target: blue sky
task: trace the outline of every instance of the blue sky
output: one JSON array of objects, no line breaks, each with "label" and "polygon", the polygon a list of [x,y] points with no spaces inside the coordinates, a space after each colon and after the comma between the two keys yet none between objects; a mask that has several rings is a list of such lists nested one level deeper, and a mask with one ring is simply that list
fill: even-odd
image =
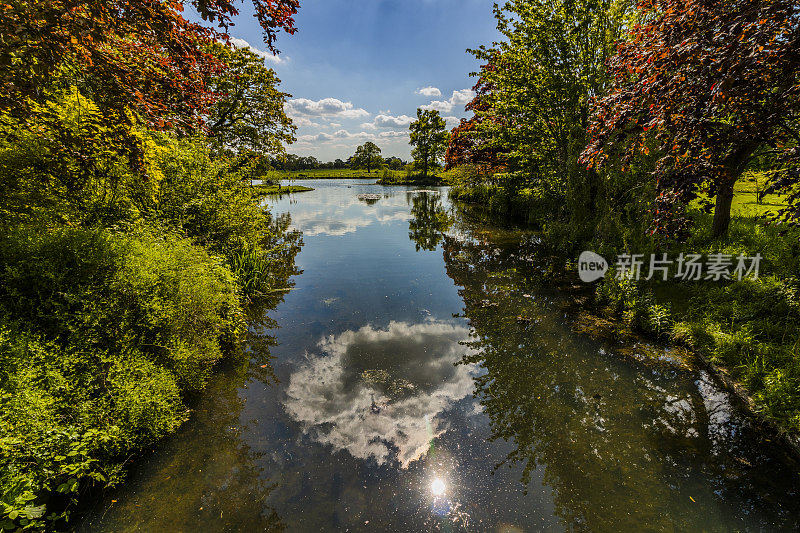
[{"label": "blue sky", "polygon": [[[265,54],[267,64],[276,70],[282,81],[282,90],[293,94],[286,108],[298,127],[298,142],[288,147],[290,153],[314,156],[324,161],[340,157],[345,159],[354,153],[356,146],[369,139],[379,145],[385,156],[409,157],[408,124],[419,106],[431,106],[439,110],[451,127],[464,115],[464,103],[470,99],[474,79],[468,75],[480,65],[466,50],[497,39],[491,0],[301,0],[301,8],[296,20],[298,31],[293,37],[282,33],[277,44],[281,52],[277,59]],[[246,43],[256,50],[264,50],[260,29],[246,6],[230,32],[240,47]]]}]

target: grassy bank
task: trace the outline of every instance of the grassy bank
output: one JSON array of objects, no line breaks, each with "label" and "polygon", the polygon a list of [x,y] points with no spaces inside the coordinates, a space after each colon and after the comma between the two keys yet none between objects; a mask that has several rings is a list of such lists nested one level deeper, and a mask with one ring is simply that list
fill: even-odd
[{"label": "grassy bank", "polygon": [[[698,209],[688,210],[695,230],[686,242],[666,241],[647,236],[644,228],[621,216],[615,220],[602,222],[587,238],[580,238],[587,232],[556,222],[540,222],[537,200],[521,194],[505,194],[502,189],[488,185],[472,188],[455,187],[450,193],[454,199],[469,202],[496,219],[509,219],[510,213],[517,222],[531,222],[543,235],[542,258],[549,263],[551,272],[563,274],[566,269],[571,280],[577,280],[577,256],[584,250],[594,250],[606,258],[613,269],[596,287],[593,300],[588,305],[593,313],[614,320],[621,335],[626,329],[658,341],[686,347],[722,370],[745,390],[751,401],[751,407],[766,419],[796,438],[800,436],[800,296],[800,231],[783,225],[768,225],[760,216],[783,204],[783,198],[769,195],[758,204],[751,182],[744,182],[737,185],[731,226],[728,235],[722,240],[712,238],[710,232],[712,217]],[[686,281],[673,279],[676,273],[674,264],[667,280],[617,280],[613,268],[619,253],[656,254],[668,253],[675,260],[681,253],[709,255],[719,253],[730,255],[735,264],[737,256],[763,255],[759,278],[755,280]]]},{"label": "grassy bank", "polygon": [[[798,295],[800,264],[800,233],[783,228],[766,226],[761,219],[753,217],[735,217],[725,241],[713,241],[702,233],[669,251],[671,255],[686,253],[739,255],[752,256],[758,253],[764,257],[758,279],[710,281],[622,281],[609,277],[596,288],[596,304],[608,310],[629,327],[664,341],[685,346],[722,369],[735,381],[742,385],[752,401],[752,407],[767,419],[796,437],[800,436],[800,299]],[[709,215],[694,213],[696,223],[709,228],[711,221]]]},{"label": "grassy bank", "polygon": [[424,186],[435,186],[442,185],[443,181],[442,178],[435,176],[424,177],[419,175],[412,175],[404,172],[402,175],[391,175],[383,177],[377,181],[377,184],[384,185],[401,185]]},{"label": "grassy bank", "polygon": [[270,184],[266,184],[255,187],[255,193],[260,196],[269,196],[276,195],[297,193],[314,191],[314,188],[296,185],[290,185],[286,186]]}]

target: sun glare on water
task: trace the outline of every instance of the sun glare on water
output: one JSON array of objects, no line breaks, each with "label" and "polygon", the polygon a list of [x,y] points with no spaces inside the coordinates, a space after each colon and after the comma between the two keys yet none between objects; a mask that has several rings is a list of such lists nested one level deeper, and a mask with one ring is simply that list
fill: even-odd
[{"label": "sun glare on water", "polygon": [[434,497],[440,497],[444,495],[446,490],[446,486],[444,481],[439,478],[435,478],[431,484],[431,491]]}]

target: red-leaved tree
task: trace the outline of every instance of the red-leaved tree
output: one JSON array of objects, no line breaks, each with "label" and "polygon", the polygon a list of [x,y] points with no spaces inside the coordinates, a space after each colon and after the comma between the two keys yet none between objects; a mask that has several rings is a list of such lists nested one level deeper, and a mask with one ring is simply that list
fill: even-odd
[{"label": "red-leaved tree", "polygon": [[[87,89],[107,116],[123,120],[129,109],[145,120],[148,126],[156,129],[173,128],[190,130],[202,126],[202,116],[213,99],[204,82],[221,66],[206,46],[213,40],[227,40],[227,29],[238,12],[232,0],[194,0],[193,5],[212,28],[189,22],[183,17],[184,3],[178,0],[5,0],[0,7],[0,109],[23,117],[29,101],[43,98],[46,90],[65,78]],[[295,33],[294,16],[299,8],[299,0],[252,0],[268,46],[273,52],[276,36],[281,31]]]},{"label": "red-leaved tree", "polygon": [[483,74],[493,70],[497,67],[491,61],[482,66],[476,85],[472,88],[476,95],[465,107],[466,112],[473,112],[474,116],[469,119],[464,119],[452,130],[445,158],[446,167],[449,169],[460,165],[469,164],[477,167],[487,174],[498,171],[502,169],[502,154],[498,146],[489,140],[482,130],[481,125],[487,120],[496,123],[501,123],[501,118],[491,113],[491,106],[486,101],[493,88]]},{"label": "red-leaved tree", "polygon": [[[596,102],[590,143],[582,158],[590,166],[600,166],[607,157],[622,157],[624,162],[656,143],[659,157],[655,171],[660,194],[657,204],[655,231],[669,232],[677,225],[670,218],[675,202],[686,203],[704,189],[716,198],[713,226],[714,236],[723,235],[728,229],[735,183],[756,158],[769,162],[779,185],[787,189],[797,185],[800,97],[800,4],[792,0],[639,0],[640,23],[632,28],[630,39],[619,46],[618,53],[609,63],[614,85],[608,94]],[[787,217],[798,216],[797,208],[786,210]]]}]

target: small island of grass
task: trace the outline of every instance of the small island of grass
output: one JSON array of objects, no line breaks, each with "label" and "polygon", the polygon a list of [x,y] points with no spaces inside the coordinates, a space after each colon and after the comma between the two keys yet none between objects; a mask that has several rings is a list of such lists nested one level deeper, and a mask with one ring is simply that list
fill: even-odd
[{"label": "small island of grass", "polygon": [[291,185],[287,186],[273,183],[267,183],[263,185],[256,186],[256,191],[259,196],[264,196],[288,194],[314,191],[314,188],[297,185]]}]

